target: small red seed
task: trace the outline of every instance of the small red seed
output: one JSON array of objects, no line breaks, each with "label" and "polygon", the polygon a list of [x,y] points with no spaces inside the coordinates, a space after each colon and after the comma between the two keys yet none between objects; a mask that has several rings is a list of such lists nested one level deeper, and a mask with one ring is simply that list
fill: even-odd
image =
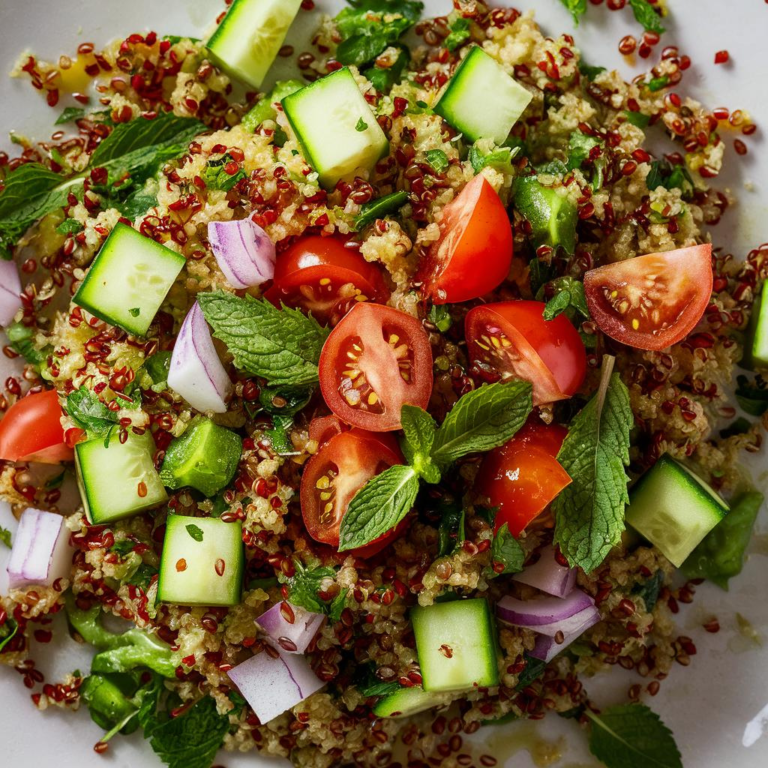
[{"label": "small red seed", "polygon": [[730,57],[729,58],[729,53],[726,49],[716,52],[714,60],[715,64],[724,64],[728,62]]}]

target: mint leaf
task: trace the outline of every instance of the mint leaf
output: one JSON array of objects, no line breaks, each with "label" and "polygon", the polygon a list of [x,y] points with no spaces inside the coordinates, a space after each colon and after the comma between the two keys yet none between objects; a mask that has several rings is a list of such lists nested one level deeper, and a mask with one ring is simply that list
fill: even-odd
[{"label": "mint leaf", "polygon": [[[568,314],[571,319],[575,319],[575,312],[587,319],[591,317],[586,300],[583,284],[571,277],[566,276],[556,279],[549,284],[555,295],[548,302],[543,314],[544,320],[552,320],[564,312],[572,309],[575,311]],[[545,292],[541,291],[541,300],[546,296]]]},{"label": "mint leaf", "polygon": [[13,323],[5,329],[11,348],[23,356],[28,363],[38,368],[47,357],[47,351],[38,349],[34,343],[34,338],[36,334],[36,328],[27,326],[22,323]]},{"label": "mint leaf", "polygon": [[443,44],[450,52],[454,51],[470,38],[470,23],[468,19],[459,16],[450,26],[450,33],[444,40]]},{"label": "mint leaf", "polygon": [[400,465],[394,465],[372,479],[357,493],[348,507],[347,512],[341,521],[339,552],[362,547],[375,540],[398,525],[412,508],[419,490],[418,476],[412,467]]},{"label": "mint leaf", "polygon": [[10,530],[0,526],[0,542],[10,549],[12,547],[11,534]]},{"label": "mint leaf", "polygon": [[579,169],[590,156],[592,149],[600,146],[604,143],[599,139],[585,134],[580,131],[575,131],[570,135],[569,144],[569,156],[567,166],[569,170]]},{"label": "mint leaf", "polygon": [[430,150],[425,153],[426,161],[436,173],[442,173],[448,169],[450,165],[449,159],[446,153],[442,150],[436,149],[438,150]]},{"label": "mint leaf", "polygon": [[591,719],[590,751],[609,768],[683,768],[681,757],[672,733],[656,714],[643,704],[628,704],[610,707],[598,716],[587,707],[584,712]]},{"label": "mint leaf", "polygon": [[118,424],[119,418],[118,414],[110,410],[98,397],[95,393],[85,387],[82,387],[68,396],[64,407],[70,417],[77,427],[86,431],[89,439],[106,435]]},{"label": "mint leaf", "polygon": [[601,66],[592,66],[580,59],[578,66],[579,72],[590,81],[594,81],[597,76],[606,71],[606,68]]},{"label": "mint leaf", "polygon": [[527,381],[486,385],[461,397],[449,413],[436,435],[432,452],[432,460],[439,465],[445,466],[470,453],[488,451],[505,443],[522,427],[532,409],[532,387]]},{"label": "mint leaf", "polygon": [[476,174],[478,174],[486,167],[494,168],[505,173],[514,173],[512,161],[520,151],[520,147],[499,147],[487,153],[483,153],[474,145],[470,148],[468,158]]},{"label": "mint leaf", "polygon": [[11,642],[18,632],[18,624],[14,619],[8,618],[4,624],[0,628],[0,653],[2,653],[5,647]]},{"label": "mint leaf", "polygon": [[408,202],[408,193],[404,191],[399,191],[391,194],[363,205],[359,214],[354,220],[354,231],[359,232],[376,221],[396,212]]},{"label": "mint leaf", "polygon": [[565,290],[555,295],[550,301],[548,301],[543,312],[543,317],[546,321],[550,321],[556,318],[571,306],[571,295],[569,291]]},{"label": "mint leaf", "polygon": [[646,31],[652,31],[661,34],[667,30],[662,23],[660,16],[656,12],[653,6],[646,0],[628,0],[633,11],[635,19],[643,26]]},{"label": "mint leaf", "polygon": [[190,536],[197,542],[202,542],[204,537],[204,533],[202,529],[197,526],[192,524],[186,526],[186,529]]},{"label": "mint leaf", "polygon": [[286,307],[280,310],[267,301],[240,297],[220,292],[198,294],[198,301],[208,322],[213,328],[215,336],[225,344],[234,358],[235,367],[246,373],[266,379],[270,386],[295,385],[309,385],[318,382],[317,365],[323,345],[329,333],[310,316],[303,315],[300,311]]},{"label": "mint leaf", "polygon": [[246,178],[246,174],[241,167],[234,174],[230,175],[225,169],[229,163],[234,162],[232,157],[227,153],[218,158],[209,161],[201,176],[208,189],[228,192],[236,186],[242,179]]},{"label": "mint leaf", "polygon": [[76,234],[82,231],[84,227],[80,222],[75,219],[66,219],[56,227],[56,232],[63,235]]},{"label": "mint leaf", "polygon": [[428,315],[428,320],[433,323],[436,328],[442,333],[446,333],[453,325],[453,321],[450,310],[450,307],[446,305],[433,305]]},{"label": "mint leaf", "polygon": [[647,128],[649,125],[652,117],[641,112],[626,110],[625,109],[624,114],[628,122],[636,127],[643,129]]},{"label": "mint leaf", "polygon": [[440,504],[441,517],[438,530],[439,539],[438,558],[451,554],[466,538],[465,526],[466,515],[465,511],[460,503],[455,501]]},{"label": "mint leaf", "polygon": [[87,113],[86,108],[66,107],[54,124],[56,126],[67,124],[71,122],[75,122],[85,117]]},{"label": "mint leaf", "polygon": [[586,13],[587,7],[587,0],[561,0],[562,3],[571,14],[576,25],[578,26],[581,17]]},{"label": "mint leaf", "polygon": [[324,581],[335,580],[336,572],[333,568],[325,566],[312,567],[306,566],[299,560],[295,558],[294,563],[295,572],[293,576],[280,579],[288,586],[288,600],[291,604],[312,612],[326,614],[333,620],[337,620],[346,604],[347,591],[343,591],[331,601],[323,601],[318,594],[322,587]]},{"label": "mint leaf", "polygon": [[430,483],[438,483],[442,477],[439,468],[432,462],[431,453],[437,430],[437,426],[433,418],[424,410],[416,406],[404,405],[401,411],[402,428],[405,434],[403,449],[405,457],[416,473]]},{"label": "mint leaf", "polygon": [[273,415],[272,419],[273,423],[273,428],[265,431],[265,434],[271,442],[273,451],[278,455],[286,455],[294,453],[294,447],[290,439],[288,432],[293,425],[294,421],[293,417],[289,415]]},{"label": "mint leaf", "polygon": [[628,501],[626,466],[629,462],[630,431],[635,425],[627,388],[616,373],[612,375],[613,358],[606,358],[609,362],[605,369],[601,388],[573,421],[557,458],[574,482],[563,490],[552,504],[556,519],[555,540],[571,566],[579,566],[588,573],[597,568],[620,539],[624,526],[625,507]]},{"label": "mint leaf", "polygon": [[660,569],[642,584],[638,584],[632,589],[632,594],[642,598],[648,612],[652,612],[657,604],[660,592],[664,582],[664,572]]},{"label": "mint leaf", "polygon": [[[526,556],[525,551],[522,546],[511,534],[507,523],[504,523],[494,537],[491,550],[491,565],[486,570],[486,578],[494,578],[498,576],[513,573],[518,573],[522,571]],[[504,566],[502,570],[499,566]]]}]

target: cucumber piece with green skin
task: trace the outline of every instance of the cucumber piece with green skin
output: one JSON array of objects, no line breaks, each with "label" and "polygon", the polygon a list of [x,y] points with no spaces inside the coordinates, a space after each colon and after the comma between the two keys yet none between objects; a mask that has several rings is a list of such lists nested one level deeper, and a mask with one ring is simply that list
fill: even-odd
[{"label": "cucumber piece with green skin", "polygon": [[224,71],[254,88],[259,89],[285,41],[286,36],[301,6],[302,0],[234,0],[225,17],[207,43],[208,50],[214,60]]},{"label": "cucumber piece with green skin", "polygon": [[765,297],[768,293],[768,279],[763,282],[762,291],[753,308],[745,349],[744,367],[754,371],[768,370],[768,301]]},{"label": "cucumber piece with green skin", "polygon": [[125,443],[120,442],[119,434],[116,430],[106,441],[101,437],[78,444],[75,448],[75,456],[78,482],[87,517],[92,524],[105,524],[132,516],[167,501],[167,494],[154,465],[155,445],[149,431],[140,436],[130,433]]},{"label": "cucumber piece with green skin", "polygon": [[489,605],[485,599],[477,598],[436,604],[425,607],[416,607],[410,612],[416,641],[416,648],[421,671],[424,691],[430,693],[468,690],[478,687],[491,687],[499,684],[497,660],[496,631]]},{"label": "cucumber piece with green skin", "polygon": [[725,518],[729,511],[728,505],[707,483],[690,470],[665,454],[636,484],[630,494],[630,503],[626,511],[626,522],[660,550],[676,567],[680,567],[686,559],[712,529]]},{"label": "cucumber piece with green skin", "polygon": [[136,336],[145,336],[156,314],[186,262],[184,257],[146,237],[126,224],[118,223],[105,242],[73,299],[75,303],[95,316]]},{"label": "cucumber piece with green skin", "polygon": [[449,699],[442,694],[426,692],[421,687],[403,688],[381,699],[373,706],[372,711],[377,717],[398,718],[411,716],[448,702]]},{"label": "cucumber piece with green skin", "polygon": [[273,105],[280,102],[285,98],[305,87],[305,83],[298,80],[289,80],[285,81],[278,81],[270,93],[263,96],[261,100],[243,117],[242,124],[243,128],[252,134],[260,125],[267,120],[275,120],[277,113]]},{"label": "cucumber piece with green skin", "polygon": [[354,176],[356,171],[363,169],[369,172],[389,151],[389,142],[359,88],[356,80],[348,68],[342,68],[283,99],[282,103],[285,114],[308,162],[318,174],[320,183],[325,189],[333,189],[339,180]]},{"label": "cucumber piece with green skin", "polygon": [[542,185],[535,175],[516,179],[515,183],[514,206],[530,223],[535,247],[546,245],[552,248],[562,247],[568,254],[574,254],[576,243],[576,228],[578,221],[578,211],[567,196],[559,194],[556,189]]},{"label": "cucumber piece with green skin", "polygon": [[216,518],[196,518],[172,514],[167,521],[158,582],[158,599],[163,602],[181,605],[198,605],[216,607],[230,607],[240,604],[245,560],[242,538],[242,524],[238,522],[229,523]]},{"label": "cucumber piece with green skin", "polygon": [[475,46],[457,68],[446,89],[433,110],[473,143],[482,138],[491,139],[500,146],[508,137],[512,128],[532,101],[532,94],[509,75],[501,64],[479,46]]},{"label": "cucumber piece with green skin", "polygon": [[242,440],[235,432],[215,424],[209,419],[199,419],[180,437],[173,440],[167,450],[160,474],[161,479],[167,487],[175,490],[182,487],[191,486],[210,498],[227,486],[234,476],[242,453]]}]

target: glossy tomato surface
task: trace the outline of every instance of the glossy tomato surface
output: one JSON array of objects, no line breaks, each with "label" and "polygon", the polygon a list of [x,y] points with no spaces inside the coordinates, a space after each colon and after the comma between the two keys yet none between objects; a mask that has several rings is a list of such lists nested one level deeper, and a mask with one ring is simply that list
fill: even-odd
[{"label": "glossy tomato surface", "polygon": [[578,391],[586,374],[586,350],[578,333],[566,316],[562,314],[549,322],[543,318],[545,303],[532,301],[513,301],[479,306],[466,315],[465,326],[469,354],[474,365],[486,375],[503,379],[521,379],[532,382],[534,405],[566,399]]},{"label": "glossy tomato surface", "polygon": [[584,284],[588,305],[594,321],[605,334],[622,343],[636,348],[657,351],[665,349],[686,337],[698,324],[708,305],[713,288],[712,247],[707,244],[662,253],[636,257],[592,270],[585,275]]},{"label": "glossy tomato surface", "polygon": [[455,200],[445,206],[440,224],[441,237],[425,256],[415,281],[424,283],[424,291],[436,304],[457,303],[480,297],[496,288],[509,274],[513,256],[513,236],[508,214],[498,195],[484,176],[478,175],[466,186]]},{"label": "glossy tomato surface", "polygon": [[[338,432],[325,441],[316,455],[311,458],[303,472],[300,494],[302,514],[307,531],[314,540],[338,548],[341,522],[354,495],[373,477],[393,465],[403,463],[403,458],[394,435],[378,434],[358,429]],[[398,530],[394,529],[362,549],[352,552],[359,556],[371,556],[380,550],[396,537]],[[314,431],[329,435],[326,423]]]},{"label": "glossy tomato surface", "polygon": [[54,389],[36,394],[28,395],[19,400],[8,410],[0,423],[0,459],[11,461],[31,461],[49,464],[55,464],[73,459],[73,450],[65,442],[64,433],[60,422],[62,413],[57,394]]},{"label": "glossy tomato surface", "polygon": [[555,458],[567,433],[566,429],[557,425],[547,426],[540,422],[530,422],[517,435],[504,445],[490,452],[484,457],[475,484],[475,489],[480,495],[488,498],[491,506],[499,508],[495,520],[496,531],[506,523],[511,534],[516,537],[540,514],[572,480]]},{"label": "glossy tomato surface", "polygon": [[433,360],[428,336],[419,320],[394,308],[367,303],[356,305],[331,333],[325,344],[319,361],[320,387],[326,403],[333,413],[349,425],[377,432],[384,432],[399,429],[401,425],[401,408],[405,403],[425,408],[430,400],[433,381]]},{"label": "glossy tomato surface", "polygon": [[265,293],[266,298],[278,307],[282,304],[311,313],[321,324],[334,325],[357,303],[365,301],[386,302],[389,296],[381,271],[377,266],[368,262],[357,252],[346,247],[343,240],[333,237],[308,236],[300,239],[277,258],[274,285]]}]

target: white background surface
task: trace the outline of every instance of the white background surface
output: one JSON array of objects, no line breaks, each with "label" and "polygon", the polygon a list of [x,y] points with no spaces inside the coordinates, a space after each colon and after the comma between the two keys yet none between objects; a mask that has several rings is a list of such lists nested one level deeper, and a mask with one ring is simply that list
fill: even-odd
[{"label": "white background surface", "polygon": [[[679,619],[680,633],[690,635],[700,650],[689,669],[675,668],[656,699],[645,698],[674,731],[687,768],[764,768],[768,763],[768,734],[747,750],[741,743],[746,725],[768,704],[768,646],[747,642],[736,630],[735,612],[746,616],[768,644],[768,519],[763,511],[746,569],[728,594],[706,585],[700,588],[693,606],[683,606]],[[762,129],[747,142],[751,153],[741,159],[729,148],[728,171],[718,183],[731,186],[741,203],[713,233],[715,243],[742,257],[749,248],[768,240],[768,146],[763,138],[768,127],[768,43],[768,4],[761,0],[668,0],[673,14],[664,44],[676,43],[695,61],[684,80],[684,88],[709,105],[748,109]],[[208,28],[224,4],[213,0],[0,0],[0,76],[8,72],[20,51],[32,47],[41,58],[54,59],[86,40],[101,44],[114,37],[151,29],[161,34],[197,34]],[[0,667],[0,765],[18,768],[152,767],[159,764],[138,737],[116,739],[107,755],[97,756],[91,750],[101,733],[84,712],[74,716],[56,711],[37,714],[16,671]],[[629,74],[628,65],[616,50],[621,35],[639,30],[628,11],[613,13],[590,4],[585,22],[575,32],[569,15],[556,0],[516,0],[515,8],[534,8],[547,33],[572,32],[590,64],[614,66]],[[13,130],[42,139],[48,138],[55,115],[27,83],[11,82],[0,77],[0,132]],[[596,768],[584,747],[585,738],[572,723],[553,717],[536,726],[543,740],[566,739],[561,768]],[[527,752],[517,753],[530,742],[530,723],[482,729],[477,737],[506,757],[515,754],[514,766],[532,768]],[[33,653],[52,682],[77,667],[88,669],[88,655],[69,640],[59,646],[57,659],[46,658],[45,648]],[[628,687],[641,679],[616,668],[616,674],[586,682],[592,697],[602,705],[621,702]],[[218,762],[230,768],[277,765],[251,755],[240,757],[222,754]],[[711,615],[719,616],[722,632],[708,636],[700,626]],[[449,12],[450,0],[426,0],[431,15]],[[729,49],[733,63],[725,67],[713,66],[714,53],[721,49]],[[765,488],[768,464],[763,453],[753,470]],[[329,11],[342,5],[340,1],[320,0],[318,8]],[[9,513],[0,508],[0,525],[12,525]],[[7,551],[0,547],[0,568],[3,572]],[[730,147],[734,135],[725,133]],[[8,149],[3,135],[0,147]]]}]

